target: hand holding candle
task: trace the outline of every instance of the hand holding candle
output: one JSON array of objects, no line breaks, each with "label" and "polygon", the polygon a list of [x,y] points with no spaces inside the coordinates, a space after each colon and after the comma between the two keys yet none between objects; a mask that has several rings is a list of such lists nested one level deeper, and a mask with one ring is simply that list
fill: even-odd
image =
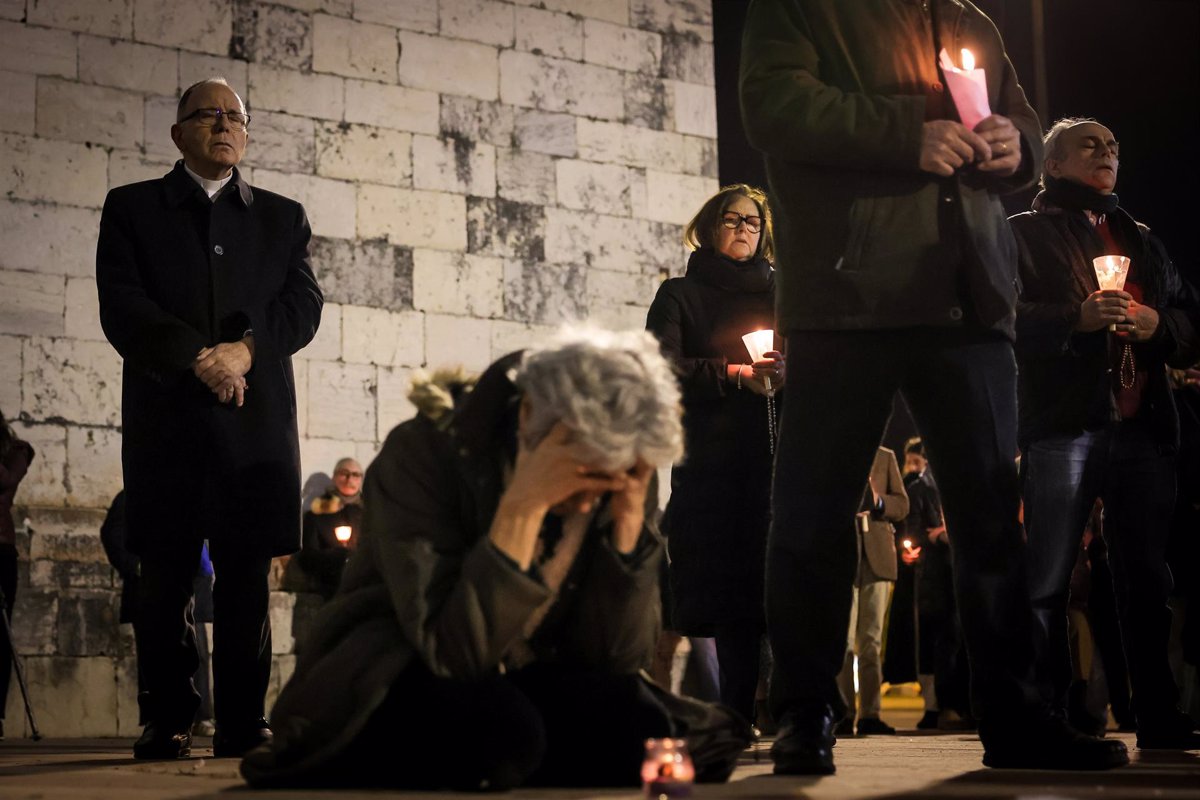
[{"label": "hand holding candle", "polygon": [[[1127,277],[1130,261],[1128,257],[1121,255],[1104,255],[1093,258],[1093,265],[1101,291],[1122,291]],[[1117,331],[1117,323],[1111,323],[1107,326],[1109,331]]]},{"label": "hand holding candle", "polygon": [[[767,395],[772,396],[775,390],[772,380],[772,374],[782,380],[782,356],[774,348],[774,330],[767,329],[745,334],[742,338],[753,363],[754,377],[761,380]],[[783,380],[776,381],[781,385]]]}]

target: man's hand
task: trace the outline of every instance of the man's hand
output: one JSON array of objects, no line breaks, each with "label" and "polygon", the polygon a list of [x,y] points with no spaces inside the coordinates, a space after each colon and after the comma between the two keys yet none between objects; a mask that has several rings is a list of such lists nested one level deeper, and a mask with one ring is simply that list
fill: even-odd
[{"label": "man's hand", "polygon": [[992,158],[992,150],[986,140],[960,123],[948,120],[931,120],[923,123],[919,162],[919,169],[948,178],[959,168],[967,164],[987,161]]},{"label": "man's hand", "polygon": [[1007,117],[994,114],[984,119],[975,127],[975,131],[989,146],[992,156],[978,165],[979,171],[1003,177],[1014,175],[1021,163],[1022,157],[1019,131]]},{"label": "man's hand", "polygon": [[253,358],[253,337],[248,337],[238,342],[217,344],[213,347],[202,349],[192,364],[193,373],[224,402],[235,400],[241,407],[246,383],[243,376],[251,369]]},{"label": "man's hand", "polygon": [[1100,330],[1111,324],[1121,323],[1125,320],[1133,296],[1121,290],[1099,290],[1089,295],[1080,306],[1080,315],[1075,327],[1076,331],[1085,333]]},{"label": "man's hand", "polygon": [[1159,315],[1153,307],[1131,301],[1126,310],[1124,320],[1116,325],[1117,334],[1119,338],[1131,340],[1135,342],[1144,342],[1149,340],[1157,329],[1160,319]]},{"label": "man's hand", "polygon": [[625,488],[614,492],[611,497],[610,506],[613,516],[613,544],[618,553],[629,554],[636,546],[643,528],[646,497],[654,470],[653,466],[640,458],[635,465],[627,474]]}]

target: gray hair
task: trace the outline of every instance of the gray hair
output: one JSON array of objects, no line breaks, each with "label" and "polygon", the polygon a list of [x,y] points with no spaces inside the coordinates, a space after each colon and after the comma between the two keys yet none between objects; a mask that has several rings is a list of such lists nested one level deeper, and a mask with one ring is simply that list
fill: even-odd
[{"label": "gray hair", "polygon": [[677,461],[683,454],[681,395],[671,367],[661,354],[657,340],[645,331],[614,332],[596,329],[564,327],[550,343],[527,351],[517,372],[516,383],[531,402],[522,437],[526,447],[536,446],[560,420],[571,429],[588,462],[605,471],[631,469],[639,458],[657,467]]},{"label": "gray hair", "polygon": [[195,90],[203,86],[213,84],[222,85],[230,89],[237,98],[243,112],[245,111],[245,103],[237,92],[233,89],[225,78],[221,77],[210,77],[205,79],[195,82],[184,90],[179,99],[177,106],[177,123],[181,120],[184,115],[184,110],[190,97]]},{"label": "gray hair", "polygon": [[[1063,146],[1060,140],[1063,133],[1074,126],[1085,123],[1093,123],[1100,124],[1096,119],[1088,117],[1065,117],[1056,121],[1046,132],[1043,137],[1044,153],[1044,161],[1052,159],[1062,159],[1066,154],[1063,150]],[[1045,169],[1038,183],[1043,187],[1045,186]]]}]

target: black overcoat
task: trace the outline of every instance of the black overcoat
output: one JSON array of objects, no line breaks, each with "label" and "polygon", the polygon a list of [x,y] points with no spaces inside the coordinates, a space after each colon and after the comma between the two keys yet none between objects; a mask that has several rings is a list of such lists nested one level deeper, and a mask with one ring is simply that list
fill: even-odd
[{"label": "black overcoat", "polygon": [[[235,169],[233,178],[212,202],[179,162],[164,178],[114,188],[107,196],[101,219],[97,258],[97,280],[101,324],[108,339],[124,359],[122,405],[122,450],[129,550],[139,554],[170,549],[182,541],[231,541],[251,552],[275,555],[296,551],[300,543],[299,460],[295,386],[290,356],[314,338],[323,302],[309,260],[310,227],[301,204],[249,185]],[[255,348],[244,405],[223,404],[193,375],[190,366],[202,347],[239,340],[252,329]]]}]

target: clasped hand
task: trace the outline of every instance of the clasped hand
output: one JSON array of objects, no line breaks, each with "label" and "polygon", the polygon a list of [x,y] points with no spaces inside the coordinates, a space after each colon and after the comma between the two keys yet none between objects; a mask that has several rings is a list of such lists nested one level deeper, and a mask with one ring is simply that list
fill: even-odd
[{"label": "clasped hand", "polygon": [[1015,174],[1022,160],[1019,131],[1007,117],[993,115],[983,119],[973,131],[958,122],[950,120],[933,120],[923,123],[919,163],[921,170],[945,177],[952,176],[959,167],[974,164],[980,172],[1006,177]]},{"label": "clasped hand", "polygon": [[248,387],[244,377],[251,367],[253,356],[248,340],[229,343],[220,343],[212,347],[205,347],[198,354],[192,365],[193,374],[213,392],[221,403],[233,402],[240,408],[244,403],[244,394]]},{"label": "clasped hand", "polygon": [[1127,291],[1110,289],[1093,292],[1080,305],[1080,316],[1075,329],[1080,332],[1093,332],[1111,325],[1119,337],[1138,342],[1148,341],[1159,325],[1159,315],[1153,307],[1137,303]]},{"label": "clasped hand", "polygon": [[[763,354],[763,359],[750,364],[753,373],[749,376],[743,375],[743,385],[759,395],[766,395],[770,391],[776,391],[784,387],[786,379],[786,368],[784,356],[778,351],[768,351]],[[767,389],[766,380],[770,380],[770,390]]]}]

